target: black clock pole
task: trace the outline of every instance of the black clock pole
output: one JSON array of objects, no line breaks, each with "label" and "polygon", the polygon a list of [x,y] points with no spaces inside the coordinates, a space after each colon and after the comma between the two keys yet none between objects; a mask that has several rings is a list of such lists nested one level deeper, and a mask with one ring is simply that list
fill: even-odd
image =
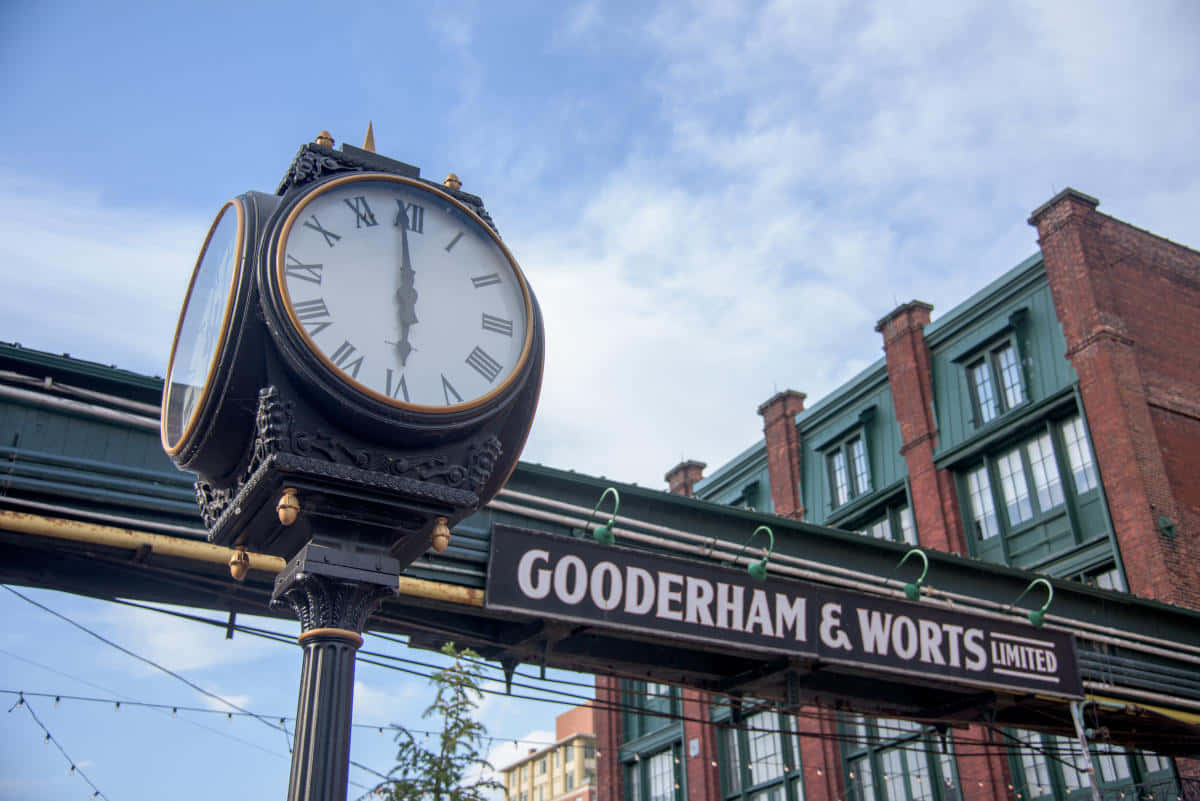
[{"label": "black clock pole", "polygon": [[378,608],[384,598],[397,594],[400,561],[387,556],[353,552],[312,542],[305,546],[287,565],[276,581],[271,604],[290,607],[300,620],[302,631],[298,640],[304,652],[287,801],[345,801],[347,793],[355,663],[355,655],[362,642],[362,631],[368,617]]}]

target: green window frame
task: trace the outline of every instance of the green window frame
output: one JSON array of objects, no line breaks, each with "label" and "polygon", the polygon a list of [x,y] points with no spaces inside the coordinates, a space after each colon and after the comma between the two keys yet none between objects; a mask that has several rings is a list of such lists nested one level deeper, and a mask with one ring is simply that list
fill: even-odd
[{"label": "green window frame", "polygon": [[718,732],[718,745],[721,757],[721,785],[724,801],[804,801],[799,740],[791,717],[772,710],[762,710],[722,725]]},{"label": "green window frame", "polygon": [[979,355],[965,363],[965,372],[972,408],[974,424],[978,427],[983,426],[1024,403],[1028,399],[1018,348],[1010,338],[988,347]]},{"label": "green window frame", "polygon": [[899,542],[915,546],[919,543],[911,507],[906,503],[901,505],[893,505],[888,507],[880,517],[868,518],[867,522],[855,528],[862,534],[878,539]]},{"label": "green window frame", "polygon": [[[1007,731],[1009,765],[1014,780],[1013,795],[1019,801],[1086,801],[1090,796],[1090,783],[1085,774],[1078,769],[1081,752],[1078,742],[1072,738],[1021,730]],[[1172,759],[1149,752],[1129,750],[1111,744],[1092,744],[1091,756],[1102,792],[1106,798],[1122,795],[1127,798],[1153,799],[1175,798],[1179,791]]]},{"label": "green window frame", "polygon": [[679,713],[679,701],[677,691],[669,685],[625,680],[622,684],[625,708],[629,711],[622,715],[625,741],[630,741],[673,724]]},{"label": "green window frame", "polygon": [[646,756],[639,755],[631,762],[625,764],[625,801],[683,801],[683,777],[679,748],[676,744]]},{"label": "green window frame", "polygon": [[831,508],[837,508],[872,491],[871,474],[865,432],[859,429],[851,435],[839,441],[826,449],[825,456]]},{"label": "green window frame", "polygon": [[[1077,412],[1065,418],[1044,421],[1040,427],[1004,444],[958,473],[964,524],[973,547],[997,537],[1006,538],[1063,515],[1076,515],[1080,500],[1097,491],[1099,486],[1094,459],[1081,415]],[[1075,535],[1078,539],[1083,533],[1075,529]]]},{"label": "green window frame", "polygon": [[845,738],[842,745],[843,765],[847,791],[846,801],[961,801],[962,795],[958,779],[952,744],[938,735],[935,729],[914,722],[895,719],[868,719],[859,715],[850,722],[841,724]]}]

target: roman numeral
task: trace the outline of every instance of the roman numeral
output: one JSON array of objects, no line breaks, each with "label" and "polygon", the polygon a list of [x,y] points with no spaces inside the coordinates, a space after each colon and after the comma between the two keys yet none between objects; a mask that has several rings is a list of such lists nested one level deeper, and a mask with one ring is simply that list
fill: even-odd
[{"label": "roman numeral", "polygon": [[353,202],[349,199],[344,199],[345,204],[355,213],[355,218],[356,228],[360,228],[364,225],[370,227],[378,224],[376,219],[366,200],[365,196],[357,196],[353,198]]},{"label": "roman numeral", "polygon": [[402,397],[405,402],[410,402],[408,389],[406,385],[406,380],[404,374],[400,374],[399,381],[394,383],[394,372],[392,368],[388,368],[386,372],[386,391],[388,396],[394,398]]},{"label": "roman numeral", "polygon": [[293,307],[296,317],[307,330],[310,336],[314,336],[330,326],[331,322],[322,320],[331,316],[323,300],[319,298],[317,299],[294,303]]},{"label": "roman numeral", "polygon": [[358,350],[348,341],[344,341],[334,352],[330,357],[334,364],[345,372],[356,379],[364,357],[360,356],[357,359],[351,360]]},{"label": "roman numeral", "polygon": [[424,208],[416,204],[405,204],[402,200],[397,198],[396,201],[398,208],[393,225],[399,227],[403,221],[407,226],[408,230],[418,233],[423,233],[423,222]]},{"label": "roman numeral", "polygon": [[[461,403],[463,399],[442,373],[441,378],[446,405],[451,405],[454,403]],[[453,395],[454,401],[450,400]]]},{"label": "roman numeral", "polygon": [[471,277],[471,281],[476,289],[500,283],[502,281],[496,272],[484,275]]},{"label": "roman numeral", "polygon": [[310,215],[312,222],[306,221],[303,224],[304,226],[317,231],[323,236],[330,247],[333,247],[336,241],[342,237],[322,227],[315,215]]},{"label": "roman numeral", "polygon": [[321,284],[323,264],[305,264],[289,254],[286,258],[285,272],[288,277],[293,277],[300,280]]},{"label": "roman numeral", "polygon": [[482,313],[481,329],[501,334],[506,336],[511,337],[513,333],[513,321]]},{"label": "roman numeral", "polygon": [[448,244],[444,248],[446,252],[450,252],[453,248],[463,236],[463,232],[458,232]]},{"label": "roman numeral", "polygon": [[465,360],[465,363],[470,366],[482,375],[489,383],[494,381],[500,372],[502,367],[500,363],[498,362],[479,347],[477,345]]}]

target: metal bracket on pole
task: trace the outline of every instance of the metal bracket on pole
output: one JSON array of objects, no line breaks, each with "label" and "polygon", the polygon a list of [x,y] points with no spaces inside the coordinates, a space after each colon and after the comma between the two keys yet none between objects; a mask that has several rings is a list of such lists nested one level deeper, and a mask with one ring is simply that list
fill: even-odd
[{"label": "metal bracket on pole", "polygon": [[1084,726],[1080,701],[1070,701],[1070,708],[1079,744],[1082,750],[1082,756],[1076,767],[1079,771],[1087,774],[1089,779],[1092,801],[1101,801],[1100,789]]}]

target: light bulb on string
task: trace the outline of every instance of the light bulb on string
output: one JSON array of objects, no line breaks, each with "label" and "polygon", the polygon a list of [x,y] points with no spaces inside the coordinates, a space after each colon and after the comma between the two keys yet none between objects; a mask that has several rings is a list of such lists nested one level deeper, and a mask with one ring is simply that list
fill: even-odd
[{"label": "light bulb on string", "polygon": [[75,775],[74,774],[76,770],[76,766],[73,764],[71,764],[68,772],[70,776],[71,775]]},{"label": "light bulb on string", "polygon": [[47,732],[45,735],[44,739],[44,743],[48,744],[51,740],[51,735]]},{"label": "light bulb on string", "polygon": [[114,711],[119,711],[121,703],[118,700],[114,705]]},{"label": "light bulb on string", "polygon": [[176,707],[172,707],[172,709],[171,713],[172,717],[176,717],[177,715],[177,709]]},{"label": "light bulb on string", "polygon": [[61,700],[61,696],[55,696],[55,700],[54,702],[55,706],[58,706]]},{"label": "light bulb on string", "polygon": [[232,719],[232,714],[228,712],[227,713],[227,721],[231,721]]}]

